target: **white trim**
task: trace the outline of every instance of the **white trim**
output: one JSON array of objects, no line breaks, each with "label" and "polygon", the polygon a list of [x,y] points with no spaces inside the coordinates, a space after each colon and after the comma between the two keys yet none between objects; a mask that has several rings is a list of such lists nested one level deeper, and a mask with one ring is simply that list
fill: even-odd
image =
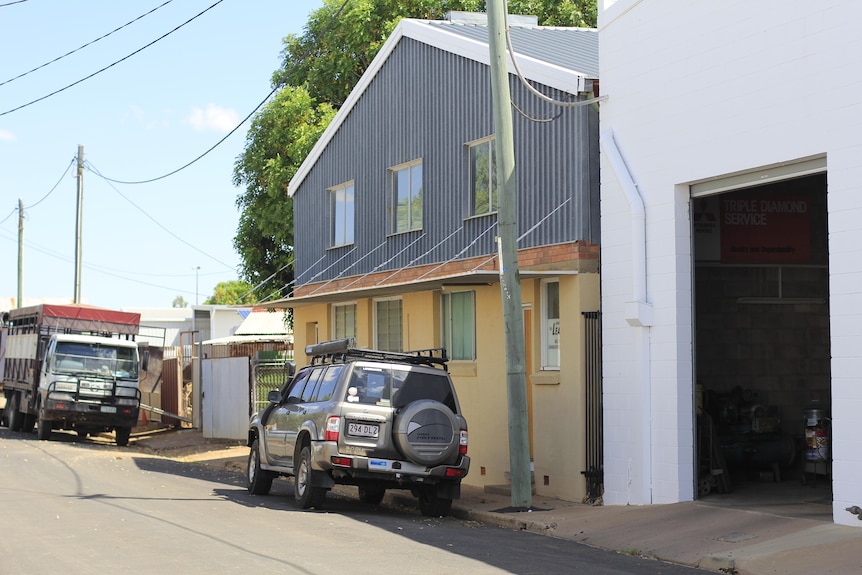
[{"label": "white trim", "polygon": [[778,182],[823,172],[827,170],[826,156],[813,157],[775,164],[770,166],[717,177],[691,184],[690,189],[692,198],[697,198],[734,190]]}]

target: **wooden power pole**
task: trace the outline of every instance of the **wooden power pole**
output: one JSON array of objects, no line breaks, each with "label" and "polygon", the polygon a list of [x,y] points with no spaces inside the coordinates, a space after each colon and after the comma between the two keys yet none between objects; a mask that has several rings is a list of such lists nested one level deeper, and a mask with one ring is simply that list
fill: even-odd
[{"label": "wooden power pole", "polygon": [[81,292],[82,226],[83,192],[83,182],[84,150],[83,145],[79,145],[77,159],[77,198],[75,250],[75,274],[74,297],[74,303],[78,304],[81,303]]},{"label": "wooden power pole", "polygon": [[487,4],[493,115],[494,119],[497,186],[500,190],[498,214],[498,234],[497,241],[506,349],[510,467],[512,507],[526,509],[531,507],[532,488],[530,463],[525,358],[525,341],[520,280],[517,256],[517,214],[518,194],[514,155],[513,122],[512,118],[505,36],[505,0],[491,0]]},{"label": "wooden power pole", "polygon": [[24,220],[24,213],[23,200],[19,198],[18,238],[18,253],[17,288],[17,308],[23,308],[23,260]]}]

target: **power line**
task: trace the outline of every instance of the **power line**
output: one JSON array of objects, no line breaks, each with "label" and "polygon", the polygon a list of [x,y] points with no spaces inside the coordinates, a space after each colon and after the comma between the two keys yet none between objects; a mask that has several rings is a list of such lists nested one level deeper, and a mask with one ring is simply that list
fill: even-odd
[{"label": "power line", "polygon": [[174,0],[166,0],[164,3],[146,13],[141,15],[121,26],[91,41],[86,43],[79,47],[53,59],[7,80],[0,82],[0,87],[30,74],[38,70],[56,62],[77,52],[99,41],[104,39],[120,30],[153,13]]},{"label": "power line", "polygon": [[[110,178],[103,175],[99,176],[107,181],[122,184],[133,185],[151,183],[171,176],[189,167],[203,158],[219,146],[232,135],[262,107],[275,93],[281,89],[281,85],[276,85],[264,99],[229,132],[208,149],[198,156],[180,167],[170,172],[160,176],[144,180],[133,181]],[[292,74],[312,52],[315,45],[313,42],[308,48],[294,63],[286,74],[286,77]],[[344,0],[340,7],[332,17],[325,28],[321,31],[320,36],[325,35],[332,26],[345,7],[349,0]]]},{"label": "power line", "polygon": [[203,255],[224,266],[228,269],[234,270],[234,267],[223,262],[183,239],[181,238],[159,222],[142,208],[136,204],[113,185],[112,181],[104,177],[94,165],[88,159],[84,164],[88,170],[101,178],[107,181],[109,186],[120,196],[166,232],[179,241]]},{"label": "power line", "polygon": [[217,0],[216,2],[196,15],[154,40],[124,57],[62,88],[56,90],[46,95],[6,111],[0,113],[0,117],[12,113],[55,95],[87,80],[109,69],[148,48],[180,29],[210,10],[225,0]]}]

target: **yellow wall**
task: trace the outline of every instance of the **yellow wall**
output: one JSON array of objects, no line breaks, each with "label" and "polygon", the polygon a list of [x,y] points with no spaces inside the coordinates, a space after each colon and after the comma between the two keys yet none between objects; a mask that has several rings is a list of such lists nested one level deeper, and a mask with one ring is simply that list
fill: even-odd
[{"label": "yellow wall", "polygon": [[[586,494],[586,482],[581,472],[585,467],[585,415],[584,322],[581,312],[599,310],[599,274],[560,275],[561,353],[561,370],[541,372],[541,313],[539,280],[522,280],[522,303],[532,310],[532,370],[528,373],[533,399],[533,429],[534,483],[536,493],[579,502]],[[504,329],[499,284],[488,286],[470,286],[476,294],[477,362],[451,361],[449,367],[469,429],[469,454],[471,458],[471,471],[463,483],[477,486],[506,485],[509,468],[507,384]],[[404,350],[440,347],[440,291],[407,293],[402,297]],[[294,311],[296,362],[299,367],[308,363],[302,351],[315,330],[311,327],[316,322],[319,341],[331,339],[331,307],[328,303],[296,307]],[[373,299],[357,299],[357,346],[373,347]]]}]

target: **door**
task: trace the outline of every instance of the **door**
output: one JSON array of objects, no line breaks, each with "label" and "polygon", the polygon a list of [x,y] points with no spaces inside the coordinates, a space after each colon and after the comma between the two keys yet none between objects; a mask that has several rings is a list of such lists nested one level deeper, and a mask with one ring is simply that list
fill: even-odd
[{"label": "door", "polygon": [[202,435],[207,438],[237,439],[241,440],[246,439],[248,430],[250,375],[249,357],[238,357],[236,358],[225,358],[205,359],[201,361],[201,394]]}]

